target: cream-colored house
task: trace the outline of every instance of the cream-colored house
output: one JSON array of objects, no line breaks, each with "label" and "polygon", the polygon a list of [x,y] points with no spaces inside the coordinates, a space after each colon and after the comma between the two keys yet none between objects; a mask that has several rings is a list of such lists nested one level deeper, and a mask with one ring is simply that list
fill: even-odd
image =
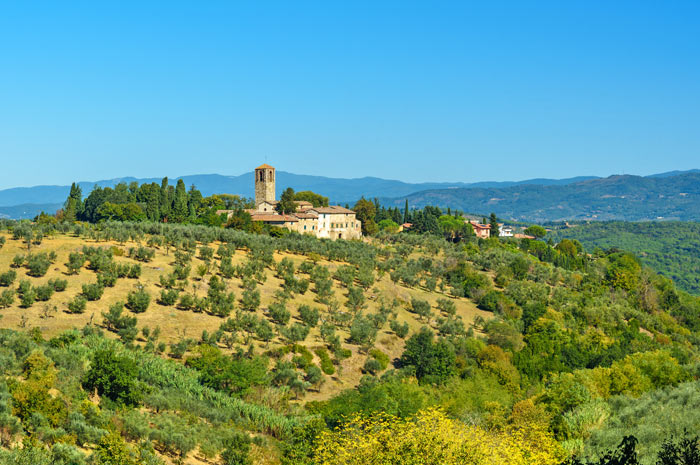
[{"label": "cream-colored house", "polygon": [[361,222],[356,219],[356,215],[354,211],[338,206],[331,206],[327,207],[313,207],[307,211],[318,215],[318,230],[317,237],[335,239],[358,239],[362,237],[361,228]]}]

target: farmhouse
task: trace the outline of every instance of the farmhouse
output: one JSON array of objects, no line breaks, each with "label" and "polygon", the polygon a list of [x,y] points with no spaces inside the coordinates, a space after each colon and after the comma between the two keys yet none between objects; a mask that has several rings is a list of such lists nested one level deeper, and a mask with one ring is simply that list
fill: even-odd
[{"label": "farmhouse", "polygon": [[490,225],[485,224],[481,224],[475,221],[470,221],[475,234],[479,238],[483,238],[485,239],[490,237]]}]

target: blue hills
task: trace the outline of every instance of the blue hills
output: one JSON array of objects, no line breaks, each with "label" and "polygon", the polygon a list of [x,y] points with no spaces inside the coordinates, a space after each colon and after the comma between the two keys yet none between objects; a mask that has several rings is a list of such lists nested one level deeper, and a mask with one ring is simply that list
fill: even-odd
[{"label": "blue hills", "polygon": [[[403,207],[407,199],[411,207],[420,208],[428,204],[455,208],[478,214],[494,212],[504,218],[524,221],[539,222],[581,219],[606,220],[612,219],[631,220],[654,220],[663,219],[700,220],[700,170],[667,172],[649,176],[612,176],[605,178],[586,176],[563,179],[533,179],[518,181],[463,183],[410,183],[373,177],[348,179],[296,174],[282,171],[277,172],[277,183],[278,196],[286,186],[298,190],[311,190],[327,196],[335,203],[353,203],[361,197],[379,198],[383,205]],[[69,186],[34,186],[0,190],[0,217],[17,218],[32,218],[42,211],[54,212],[61,207],[69,192]],[[247,197],[253,197],[253,172],[235,176],[212,174],[192,175],[170,178],[172,184],[181,178],[188,187],[193,184],[206,196],[219,193],[235,194]],[[112,187],[120,183],[160,183],[162,178],[145,178],[126,177],[95,181],[79,182],[85,197],[95,186]]]}]

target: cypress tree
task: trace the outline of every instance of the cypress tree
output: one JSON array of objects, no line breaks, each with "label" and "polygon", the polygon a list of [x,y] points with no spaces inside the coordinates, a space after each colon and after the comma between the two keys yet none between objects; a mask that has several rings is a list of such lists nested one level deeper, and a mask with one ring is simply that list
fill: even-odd
[{"label": "cypress tree", "polygon": [[403,219],[403,223],[408,223],[409,221],[409,214],[408,199],[406,199],[405,202],[404,215]]},{"label": "cypress tree", "polygon": [[176,187],[172,210],[172,217],[173,221],[180,223],[184,222],[189,213],[188,204],[188,198],[186,189],[183,179],[178,179]]},{"label": "cypress tree", "polygon": [[490,236],[493,237],[498,237],[499,235],[499,227],[497,217],[495,213],[491,213],[490,218]]},{"label": "cypress tree", "polygon": [[69,222],[75,222],[81,215],[83,210],[82,195],[82,190],[76,183],[72,183],[69,195],[64,205],[64,219]]},{"label": "cypress tree", "polygon": [[172,204],[172,199],[170,196],[170,191],[168,179],[167,177],[164,177],[161,182],[160,195],[160,211],[161,219],[165,222],[167,222],[171,212]]}]

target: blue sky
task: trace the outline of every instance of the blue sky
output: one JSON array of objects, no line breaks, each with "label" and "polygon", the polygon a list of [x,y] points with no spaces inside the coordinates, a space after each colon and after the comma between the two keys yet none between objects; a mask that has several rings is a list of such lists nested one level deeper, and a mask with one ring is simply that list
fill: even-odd
[{"label": "blue sky", "polygon": [[0,188],[132,176],[169,176],[206,173],[241,174],[266,161],[284,171],[340,177],[378,176],[411,181],[480,181],[624,173],[643,174],[700,167],[700,3],[679,1],[425,2],[398,1],[306,2],[170,1],[3,2],[0,14]]}]

